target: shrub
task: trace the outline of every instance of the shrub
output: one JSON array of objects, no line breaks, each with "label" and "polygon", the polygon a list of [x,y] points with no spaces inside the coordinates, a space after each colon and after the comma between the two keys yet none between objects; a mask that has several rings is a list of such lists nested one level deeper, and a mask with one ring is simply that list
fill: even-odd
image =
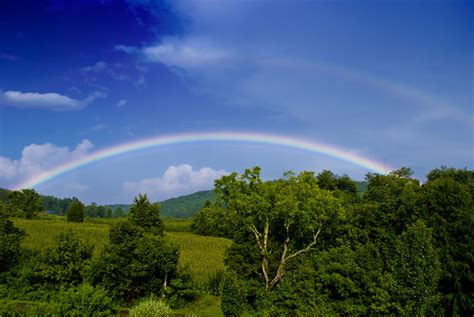
[{"label": "shrub", "polygon": [[242,293],[241,286],[236,275],[230,274],[226,274],[224,281],[222,296],[221,301],[221,308],[224,316],[241,316],[244,310],[245,310],[244,297]]},{"label": "shrub", "polygon": [[129,312],[129,317],[166,317],[171,314],[171,310],[167,304],[160,300],[155,299],[151,298],[140,303],[132,308]]},{"label": "shrub", "polygon": [[80,286],[60,291],[58,297],[58,304],[62,313],[75,316],[84,315],[90,316],[100,314],[109,315],[114,313],[114,304],[112,300],[102,288],[98,287],[94,287],[88,284],[81,284]]},{"label": "shrub", "polygon": [[171,281],[169,302],[172,308],[179,308],[184,306],[187,304],[196,300],[201,296],[201,292],[194,287],[192,278],[190,272],[189,267],[185,266],[181,271],[177,277]]},{"label": "shrub", "polygon": [[39,258],[39,262],[31,276],[33,284],[38,284],[50,288],[59,287],[65,285],[78,285],[82,283],[84,278],[84,271],[89,264],[92,257],[93,245],[86,244],[79,239],[70,229],[68,231],[61,233],[57,236],[55,245],[49,249]]}]

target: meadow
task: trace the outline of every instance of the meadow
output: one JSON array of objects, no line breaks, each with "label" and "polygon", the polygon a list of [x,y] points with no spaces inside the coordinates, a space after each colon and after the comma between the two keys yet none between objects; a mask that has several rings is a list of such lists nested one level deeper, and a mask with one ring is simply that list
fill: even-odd
[{"label": "meadow", "polygon": [[[226,248],[230,246],[231,240],[223,238],[201,236],[185,231],[189,230],[190,220],[174,219],[164,219],[165,234],[169,241],[179,246],[180,250],[180,256],[177,270],[189,269],[193,282],[197,285],[205,285],[216,272],[224,270],[224,256]],[[26,236],[22,243],[23,247],[31,250],[44,251],[53,245],[56,237],[62,232],[71,230],[84,242],[94,245],[94,257],[99,256],[109,239],[109,228],[117,219],[95,219],[87,220],[83,223],[75,223],[67,222],[65,217],[45,215],[33,220],[18,218],[12,218],[14,225],[26,231]],[[179,314],[196,314],[210,316],[221,316],[218,297],[206,294],[204,297],[182,309],[175,311]]]},{"label": "meadow", "polygon": [[[178,219],[165,219],[165,233],[171,242],[178,245],[180,250],[179,268],[189,267],[193,279],[197,284],[205,283],[215,272],[224,270],[224,255],[226,248],[230,246],[231,240],[223,238],[201,236],[186,231],[189,227],[190,221]],[[32,220],[17,218],[12,219],[15,225],[25,231],[27,235],[23,241],[22,246],[28,249],[40,251],[44,251],[53,245],[56,238],[60,233],[71,229],[82,241],[94,245],[94,256],[98,256],[108,242],[108,237],[110,226],[117,220],[113,219],[90,220],[83,223],[77,223],[67,222],[64,217],[56,216],[48,216]]]}]

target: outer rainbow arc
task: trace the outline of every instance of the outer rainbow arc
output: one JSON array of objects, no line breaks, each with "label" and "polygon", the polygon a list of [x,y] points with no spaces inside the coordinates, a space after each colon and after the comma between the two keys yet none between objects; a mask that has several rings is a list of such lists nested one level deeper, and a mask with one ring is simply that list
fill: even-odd
[{"label": "outer rainbow arc", "polygon": [[359,166],[367,168],[372,171],[383,174],[392,169],[382,163],[376,161],[333,146],[304,139],[289,137],[280,135],[250,132],[215,131],[215,132],[191,133],[164,135],[149,138],[109,147],[92,153],[84,157],[66,163],[44,172],[29,179],[15,186],[14,190],[25,188],[33,188],[61,175],[92,163],[117,156],[127,153],[149,148],[177,144],[215,141],[230,142],[244,142],[276,145],[308,151],[314,153],[324,154]]}]

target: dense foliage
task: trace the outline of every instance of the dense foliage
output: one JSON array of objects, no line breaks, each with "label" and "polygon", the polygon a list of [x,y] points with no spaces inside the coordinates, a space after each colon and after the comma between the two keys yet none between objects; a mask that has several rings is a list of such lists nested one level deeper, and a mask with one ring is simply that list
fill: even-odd
[{"label": "dense foliage", "polygon": [[388,175],[368,174],[366,191],[362,197],[358,192],[357,184],[345,176],[340,177],[328,171],[315,175],[305,172],[298,175],[287,173],[281,180],[262,182],[258,169],[248,170],[240,176],[234,173],[215,182],[216,203],[209,203],[193,217],[192,230],[203,234],[230,237],[235,241],[225,257],[228,270],[222,296],[222,308],[225,314],[231,316],[241,315],[244,311],[275,316],[320,314],[325,315],[342,314],[465,315],[474,310],[472,265],[473,261],[474,171],[443,168],[431,171],[423,185],[411,177],[412,173],[409,168],[403,168]]},{"label": "dense foliage", "polygon": [[22,217],[30,219],[36,216],[39,212],[43,211],[41,196],[33,189],[25,189],[17,191],[9,191],[4,199],[4,204],[3,208],[5,213],[10,216]]}]

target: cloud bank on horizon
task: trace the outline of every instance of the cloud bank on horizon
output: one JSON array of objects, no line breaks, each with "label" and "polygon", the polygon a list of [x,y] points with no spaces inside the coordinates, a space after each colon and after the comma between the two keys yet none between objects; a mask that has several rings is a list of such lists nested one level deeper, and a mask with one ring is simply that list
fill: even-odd
[{"label": "cloud bank on horizon", "polygon": [[[126,0],[73,2],[60,0],[45,2],[22,0],[0,3],[1,38],[0,63],[0,187],[9,187],[55,166],[88,154],[94,148],[100,149],[150,136],[195,131],[226,130],[257,131],[319,140],[343,149],[354,149],[363,156],[394,166],[411,166],[420,178],[431,169],[442,165],[473,168],[474,142],[473,78],[472,73],[473,4],[468,2],[338,2],[250,1],[207,1],[203,0],[155,1]],[[260,162],[269,179],[280,176],[283,169],[329,169],[361,179],[366,170],[320,158],[303,158],[290,150],[275,156],[276,149],[242,147],[238,150],[230,146],[176,147],[126,156],[107,166],[91,166],[40,188],[44,193],[78,197],[86,201],[127,202],[137,191],[146,190],[158,198],[213,186],[211,178]],[[97,173],[110,180],[97,180]],[[84,25],[84,13],[89,19]]]}]

